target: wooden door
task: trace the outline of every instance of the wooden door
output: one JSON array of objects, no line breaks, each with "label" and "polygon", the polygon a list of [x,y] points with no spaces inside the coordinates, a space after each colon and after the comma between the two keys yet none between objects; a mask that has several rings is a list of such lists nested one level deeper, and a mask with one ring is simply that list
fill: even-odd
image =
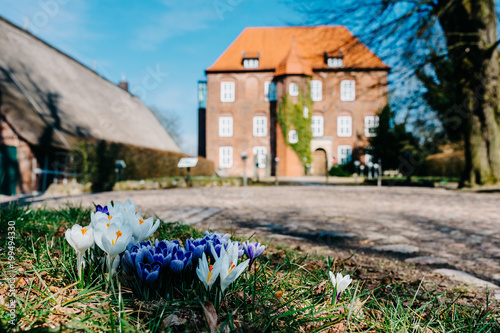
[{"label": "wooden door", "polygon": [[313,153],[312,174],[313,175],[318,176],[322,176],[326,175],[327,169],[326,161],[327,163],[326,152],[322,149],[318,149]]}]

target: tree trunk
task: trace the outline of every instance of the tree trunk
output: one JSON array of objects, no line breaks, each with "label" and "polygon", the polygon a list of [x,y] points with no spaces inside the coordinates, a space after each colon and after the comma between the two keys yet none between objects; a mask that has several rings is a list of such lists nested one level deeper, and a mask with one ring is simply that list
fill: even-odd
[{"label": "tree trunk", "polygon": [[439,0],[436,9],[436,14],[445,34],[449,57],[454,67],[460,90],[456,94],[463,97],[457,103],[461,109],[460,112],[464,127],[463,133],[465,145],[465,172],[460,186],[472,186],[498,183],[500,179],[500,123],[498,82],[499,78],[499,59],[497,46],[495,0]]}]

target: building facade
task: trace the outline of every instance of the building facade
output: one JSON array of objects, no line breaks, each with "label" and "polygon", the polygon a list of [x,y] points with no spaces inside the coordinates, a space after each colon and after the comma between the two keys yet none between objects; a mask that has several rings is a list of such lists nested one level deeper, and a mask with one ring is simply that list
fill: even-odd
[{"label": "building facade", "polygon": [[[206,72],[207,80],[201,83],[200,98],[200,154],[213,161],[220,172],[233,176],[241,176],[245,167],[248,175],[268,176],[277,173],[283,176],[301,176],[308,170],[314,175],[324,174],[335,163],[344,164],[354,159],[369,163],[370,156],[366,152],[369,137],[373,135],[378,123],[377,112],[387,104],[387,75],[390,68],[384,63],[343,26],[321,26],[316,27],[259,28],[247,28],[240,35]],[[304,107],[303,116],[310,119],[312,136],[310,143],[313,158],[310,166],[306,166],[290,145],[301,139],[293,129],[284,134],[278,120],[279,105],[285,96],[295,103],[307,93],[313,102],[311,109]],[[242,154],[249,156],[245,163]]]}]

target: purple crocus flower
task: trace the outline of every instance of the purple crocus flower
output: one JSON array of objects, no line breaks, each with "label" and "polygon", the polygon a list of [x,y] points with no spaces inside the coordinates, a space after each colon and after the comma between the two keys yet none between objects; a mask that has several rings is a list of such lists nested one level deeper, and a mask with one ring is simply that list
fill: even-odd
[{"label": "purple crocus flower", "polygon": [[98,204],[96,207],[96,212],[100,212],[105,214],[109,216],[109,212],[107,206],[104,206],[104,207]]},{"label": "purple crocus flower", "polygon": [[210,255],[210,256],[214,262],[221,256],[221,252],[224,251],[226,251],[226,247],[222,244],[218,244],[214,246],[210,246],[211,251],[209,251]]},{"label": "purple crocus flower", "polygon": [[139,246],[132,242],[131,241],[127,247],[127,250],[131,253],[137,253],[139,249]]},{"label": "purple crocus flower", "polygon": [[204,239],[208,242],[211,242],[215,244],[226,244],[230,241],[230,237],[229,234],[223,234],[216,232],[209,233],[207,230],[205,233]]},{"label": "purple crocus flower", "polygon": [[140,241],[137,245],[141,248],[147,248],[151,250],[153,249],[153,245],[151,241]]},{"label": "purple crocus flower", "polygon": [[166,249],[169,251],[167,252],[171,252],[175,249],[174,248],[178,249],[180,246],[180,244],[178,240],[172,241],[164,240],[160,241],[156,240],[155,243],[155,247],[163,250]]},{"label": "purple crocus flower", "polygon": [[139,277],[142,281],[147,283],[151,283],[155,282],[158,278],[161,268],[161,264],[157,262],[154,262],[150,264],[148,263],[146,264],[142,262],[138,262],[137,265],[137,269],[139,276]]},{"label": "purple crocus flower", "polygon": [[191,263],[192,257],[192,252],[188,251],[186,251],[182,248],[175,252],[175,253],[172,257],[172,259],[170,263],[170,267],[173,272],[176,273],[180,273]]},{"label": "purple crocus flower", "polygon": [[243,255],[244,254],[243,245],[236,241],[232,243],[236,246],[238,246],[238,258],[241,258]]},{"label": "purple crocus flower", "polygon": [[249,268],[250,269],[252,265],[256,258],[260,256],[264,251],[266,247],[257,242],[252,242],[246,241],[246,242],[242,244],[242,247],[244,252],[248,259],[250,259]]},{"label": "purple crocus flower", "polygon": [[126,273],[128,274],[132,274],[135,267],[135,260],[137,255],[137,251],[133,252],[126,250],[121,259],[122,266]]},{"label": "purple crocus flower", "polygon": [[163,249],[159,247],[155,247],[155,252],[153,256],[154,260],[161,263],[163,268],[165,269],[170,266],[170,262],[171,264],[172,257],[175,252],[170,252],[165,248]]},{"label": "purple crocus flower", "polygon": [[191,252],[193,253],[192,258],[192,259],[196,264],[200,258],[201,258],[203,253],[206,251],[207,245],[207,241],[203,238],[199,238],[195,240],[193,238],[189,239],[186,239],[186,250]]},{"label": "purple crocus flower", "polygon": [[154,261],[155,263],[154,257],[154,253],[152,250],[145,247],[141,247],[137,252],[137,254],[135,260],[137,266],[138,261],[139,262],[147,263],[152,264]]}]

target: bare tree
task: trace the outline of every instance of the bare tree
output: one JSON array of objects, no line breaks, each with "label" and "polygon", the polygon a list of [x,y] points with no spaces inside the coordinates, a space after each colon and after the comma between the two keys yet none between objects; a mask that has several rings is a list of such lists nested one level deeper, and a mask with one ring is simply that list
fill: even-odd
[{"label": "bare tree", "polygon": [[182,142],[181,137],[180,130],[179,119],[178,115],[172,112],[163,112],[159,111],[156,107],[149,107],[150,110],[177,145],[180,146]]},{"label": "bare tree", "polygon": [[[453,99],[446,109],[435,110],[447,131],[455,131],[458,137],[464,142],[466,167],[461,186],[472,186],[498,183],[500,179],[500,120],[498,82],[499,78],[499,69],[496,4],[494,0],[355,0],[308,1],[292,2],[301,11],[307,13],[308,23],[345,24],[355,30],[363,41],[376,49],[381,56],[393,66],[394,78],[403,82],[415,77],[433,79],[438,89],[445,79],[452,80],[453,84],[446,87],[452,90]],[[449,64],[450,71],[435,71],[436,60],[442,60]],[[439,76],[445,72],[449,77]],[[385,49],[376,47],[383,45]]]}]

